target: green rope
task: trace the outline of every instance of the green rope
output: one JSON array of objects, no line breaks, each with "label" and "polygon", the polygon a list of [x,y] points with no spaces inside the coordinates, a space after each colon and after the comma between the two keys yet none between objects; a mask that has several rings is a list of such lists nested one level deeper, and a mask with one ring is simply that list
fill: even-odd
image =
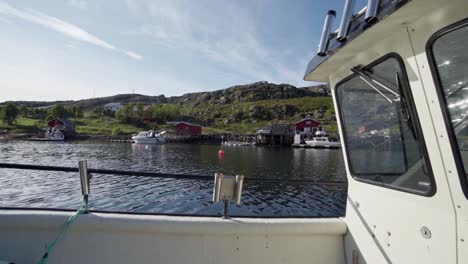
[{"label": "green rope", "polygon": [[59,234],[55,239],[50,245],[45,244],[45,252],[40,261],[39,260],[39,264],[45,264],[49,255],[51,251],[54,247],[57,242],[66,234],[71,224],[76,220],[79,215],[88,212],[88,203],[86,198],[81,208],[76,211],[64,224]]}]

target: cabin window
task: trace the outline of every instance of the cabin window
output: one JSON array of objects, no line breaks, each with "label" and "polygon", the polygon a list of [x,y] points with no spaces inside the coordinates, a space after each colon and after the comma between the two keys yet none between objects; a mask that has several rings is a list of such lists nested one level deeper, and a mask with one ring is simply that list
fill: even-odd
[{"label": "cabin window", "polygon": [[439,92],[443,99],[443,105],[447,123],[450,128],[452,135],[451,140],[461,173],[461,178],[462,182],[465,187],[465,194],[468,194],[467,186],[468,164],[468,54],[467,50],[468,36],[468,20],[464,20],[435,34],[429,43],[428,48],[428,53],[431,60],[432,58],[432,68],[435,72],[434,76],[439,87]]},{"label": "cabin window", "polygon": [[[398,55],[390,54],[365,67],[359,67],[359,71],[345,79],[337,85],[337,95],[349,167],[352,175],[355,179],[387,187],[425,195],[431,194],[434,186],[427,160],[424,155],[425,149],[416,116],[403,63]],[[377,82],[384,86],[378,85]]]}]

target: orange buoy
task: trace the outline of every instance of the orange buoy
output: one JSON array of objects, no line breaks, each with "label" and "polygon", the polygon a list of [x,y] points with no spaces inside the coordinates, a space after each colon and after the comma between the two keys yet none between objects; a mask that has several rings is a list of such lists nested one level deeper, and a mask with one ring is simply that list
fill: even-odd
[{"label": "orange buoy", "polygon": [[225,153],[224,154],[224,150],[219,150],[218,153],[219,158],[220,157],[224,157]]}]

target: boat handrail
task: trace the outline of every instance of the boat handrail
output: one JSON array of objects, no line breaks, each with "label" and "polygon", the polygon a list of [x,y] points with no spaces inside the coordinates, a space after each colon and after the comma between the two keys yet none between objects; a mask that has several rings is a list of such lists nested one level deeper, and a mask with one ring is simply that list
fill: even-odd
[{"label": "boat handrail", "polygon": [[[179,174],[137,171],[120,170],[102,169],[98,169],[88,168],[88,173],[93,174],[115,175],[128,176],[151,177],[160,178],[183,179],[187,179],[209,181],[213,181],[215,176],[203,175]],[[291,179],[270,178],[244,177],[244,181],[251,182],[260,182],[283,183],[322,185],[346,185],[347,181],[319,180]],[[44,171],[73,172],[79,172],[79,168],[77,167],[56,166],[27,164],[9,163],[0,163],[0,168],[7,169],[33,170]]]}]

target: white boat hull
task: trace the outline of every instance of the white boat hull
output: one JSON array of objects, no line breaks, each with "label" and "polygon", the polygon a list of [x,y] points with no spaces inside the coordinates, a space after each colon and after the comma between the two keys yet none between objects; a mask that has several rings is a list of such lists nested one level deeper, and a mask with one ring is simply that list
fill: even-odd
[{"label": "white boat hull", "polygon": [[163,136],[166,132],[164,131],[157,133],[152,130],[151,131],[141,132],[134,136],[132,138],[133,141],[138,144],[164,144],[165,140]]},{"label": "white boat hull", "polygon": [[311,147],[318,148],[339,148],[341,147],[341,143],[339,142],[329,142],[311,141],[305,141],[306,144]]},{"label": "white boat hull", "polygon": [[63,141],[65,138],[64,134],[58,130],[55,129],[49,130],[45,133],[45,140],[43,141]]},{"label": "white boat hull", "polygon": [[48,141],[64,141],[64,138],[62,137],[51,137],[46,140]]},{"label": "white boat hull", "polygon": [[255,143],[247,142],[238,142],[232,141],[228,141],[226,142],[225,142],[221,145],[228,146],[255,146]]},{"label": "white boat hull", "polygon": [[165,140],[163,138],[159,137],[150,138],[146,137],[139,137],[135,136],[131,138],[135,143],[140,144],[164,144],[165,142]]}]

